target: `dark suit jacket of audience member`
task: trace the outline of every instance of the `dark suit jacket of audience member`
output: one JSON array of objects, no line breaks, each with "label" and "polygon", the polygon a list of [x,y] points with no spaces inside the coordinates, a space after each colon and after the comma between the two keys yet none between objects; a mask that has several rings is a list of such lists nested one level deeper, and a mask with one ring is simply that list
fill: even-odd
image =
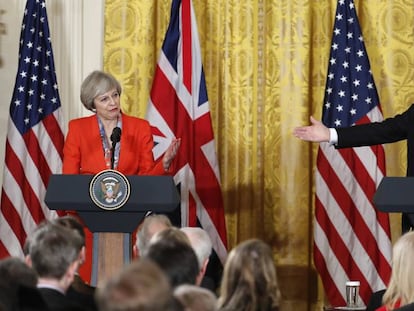
[{"label": "dark suit jacket of audience member", "polygon": [[49,310],[42,296],[36,287],[32,287],[14,282],[7,282],[3,279],[0,278],[0,311],[12,311],[16,310],[21,311],[47,311]]},{"label": "dark suit jacket of audience member", "polygon": [[201,287],[209,289],[216,294],[218,293],[218,289],[220,288],[223,271],[223,266],[219,258],[213,248],[213,250],[208,263],[206,272],[204,276],[200,285]]},{"label": "dark suit jacket of audience member", "polygon": [[201,282],[200,287],[207,289],[208,289],[212,292],[217,295],[217,288],[215,283],[213,279],[214,278],[212,278],[208,276],[204,276]]},{"label": "dark suit jacket of audience member", "polygon": [[49,309],[39,290],[36,288],[30,287],[23,285],[19,285],[17,292],[17,310],[22,311],[48,311]]},{"label": "dark suit jacket of audience member", "polygon": [[367,306],[366,311],[375,311],[375,310],[383,305],[382,300],[383,296],[385,292],[385,289],[384,289],[382,290],[381,290],[374,292],[371,296]]},{"label": "dark suit jacket of audience member", "polygon": [[68,310],[77,311],[86,311],[87,309],[76,303],[72,301],[65,295],[58,291],[50,288],[39,288],[39,290],[43,298],[46,302],[50,311],[70,311]]},{"label": "dark suit jacket of audience member", "polygon": [[408,304],[399,308],[393,310],[396,311],[414,311],[414,303],[409,303],[411,304]]},{"label": "dark suit jacket of audience member", "polygon": [[69,288],[66,294],[67,298],[77,303],[90,311],[97,311],[97,308],[94,297],[95,291],[96,288],[85,283],[79,275],[75,275],[74,281]]}]

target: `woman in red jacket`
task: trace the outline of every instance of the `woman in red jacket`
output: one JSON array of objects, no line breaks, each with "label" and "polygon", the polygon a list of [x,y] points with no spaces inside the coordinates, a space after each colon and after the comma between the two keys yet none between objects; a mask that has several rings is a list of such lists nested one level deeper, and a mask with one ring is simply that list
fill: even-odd
[{"label": "woman in red jacket", "polygon": [[[112,168],[126,175],[159,175],[168,174],[171,170],[171,165],[180,145],[180,139],[173,139],[171,144],[165,153],[161,161],[155,163],[152,151],[154,144],[149,122],[143,119],[126,115],[121,111],[120,98],[122,91],[120,83],[110,74],[100,71],[94,71],[86,77],[81,86],[81,101],[85,108],[93,112],[93,115],[76,119],[70,121],[63,151],[63,174],[96,174],[103,170]],[[90,259],[92,255],[92,234],[86,229],[86,240],[87,258]],[[120,128],[121,140],[116,144],[112,154],[112,141],[111,136],[116,128]],[[91,263],[89,259],[81,269],[82,275],[89,281],[91,268]]]},{"label": "woman in red jacket", "polygon": [[122,90],[118,81],[112,76],[101,71],[94,71],[83,82],[81,88],[81,100],[84,107],[96,114],[69,121],[69,128],[64,147],[63,174],[95,174],[104,169],[111,168],[111,135],[116,127],[120,128],[122,140],[116,145],[114,160],[114,168],[124,174],[132,175],[136,174],[145,175],[160,175],[168,171],[180,144],[180,139],[174,139],[161,161],[156,165],[153,158],[152,149],[154,145],[150,126],[147,120],[125,115],[121,112],[120,99]]}]

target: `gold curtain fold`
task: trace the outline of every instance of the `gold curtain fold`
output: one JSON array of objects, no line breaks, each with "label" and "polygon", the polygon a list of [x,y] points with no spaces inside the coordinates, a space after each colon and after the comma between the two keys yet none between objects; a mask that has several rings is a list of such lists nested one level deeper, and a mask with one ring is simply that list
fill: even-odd
[{"label": "gold curtain fold", "polygon": [[[314,270],[312,255],[314,192],[314,174],[317,145],[303,142],[293,137],[292,131],[295,126],[307,124],[310,116],[321,117],[327,67],[336,5],[336,0],[255,0],[192,0],[197,20],[220,169],[227,224],[229,248],[248,238],[259,237],[273,246],[283,297],[282,310],[321,310],[324,300],[323,290]],[[171,0],[107,0],[105,11],[104,68],[119,78],[123,86],[122,105],[124,112],[141,117],[145,115],[154,70],[169,20]],[[385,118],[404,111],[414,100],[413,58],[414,28],[414,0],[393,1],[389,0],[354,0]],[[404,141],[386,146],[387,174],[391,176],[404,176],[406,167],[406,149]],[[399,215],[391,215],[393,240],[400,235]]]}]

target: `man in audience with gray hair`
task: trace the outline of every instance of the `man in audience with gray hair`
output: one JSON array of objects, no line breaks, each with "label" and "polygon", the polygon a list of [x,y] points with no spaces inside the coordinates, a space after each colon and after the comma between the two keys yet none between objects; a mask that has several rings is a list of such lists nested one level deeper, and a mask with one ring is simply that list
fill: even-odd
[{"label": "man in audience with gray hair", "polygon": [[183,227],[179,229],[184,232],[187,236],[190,241],[190,243],[195,252],[197,256],[198,263],[200,268],[198,279],[202,279],[200,286],[209,289],[214,292],[216,288],[215,283],[213,279],[205,275],[209,261],[210,256],[212,251],[212,243],[210,238],[207,232],[203,229],[199,227]]},{"label": "man in audience with gray hair", "polygon": [[82,237],[75,230],[47,222],[45,222],[38,226],[30,239],[29,248],[29,253],[31,264],[38,276],[38,282],[37,286],[41,294],[47,303],[49,310],[53,311],[56,310],[84,310],[84,308],[71,301],[66,295],[66,292],[73,281],[76,272],[78,268],[83,244]]},{"label": "man in audience with gray hair", "polygon": [[[94,297],[96,287],[91,286],[84,281],[78,273],[75,273],[73,282],[66,292],[67,297],[88,309],[90,311],[96,311],[97,309]],[[83,242],[83,246],[80,255],[80,266],[85,260],[86,253],[85,238],[85,233],[84,228],[80,221],[75,217],[71,215],[64,215],[66,216],[59,217],[53,220],[52,223],[74,230],[81,236]]]}]

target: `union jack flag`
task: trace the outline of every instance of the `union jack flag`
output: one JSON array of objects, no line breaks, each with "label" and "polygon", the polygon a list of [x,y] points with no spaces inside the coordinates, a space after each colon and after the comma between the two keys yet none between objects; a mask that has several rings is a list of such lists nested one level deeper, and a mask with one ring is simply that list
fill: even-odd
[{"label": "union jack flag", "polygon": [[[345,283],[349,280],[361,281],[360,296],[363,302],[367,303],[372,292],[386,287],[391,271],[391,248],[390,231],[388,215],[377,211],[373,205],[372,199],[377,187],[385,173],[385,158],[383,146],[336,149],[326,143],[321,143],[317,158],[314,242],[314,261],[323,283],[329,302],[335,306],[345,306]],[[383,120],[379,99],[377,93],[353,0],[339,0],[337,5],[328,70],[323,110],[323,124],[332,128],[379,121]]]},{"label": "union jack flag", "polygon": [[181,145],[175,161],[175,183],[180,185],[181,197],[181,226],[195,226],[199,223],[209,234],[212,240],[214,250],[223,263],[227,255],[226,244],[226,229],[218,163],[216,153],[208,99],[201,57],[200,47],[196,21],[191,0],[173,0],[171,10],[171,17],[169,26],[165,36],[155,73],[147,113],[147,118],[152,125],[155,144],[154,151],[154,159],[159,159],[169,146],[172,137],[181,137]]},{"label": "union jack flag", "polygon": [[14,90],[11,102],[5,153],[5,164],[1,197],[0,226],[0,257],[23,255],[22,248],[27,235],[44,219],[56,217],[56,212],[48,209],[44,202],[45,195],[50,175],[61,172],[63,143],[64,137],[62,129],[61,108],[58,90],[48,24],[45,1],[37,0],[27,0],[21,32],[19,54],[19,61]]}]

